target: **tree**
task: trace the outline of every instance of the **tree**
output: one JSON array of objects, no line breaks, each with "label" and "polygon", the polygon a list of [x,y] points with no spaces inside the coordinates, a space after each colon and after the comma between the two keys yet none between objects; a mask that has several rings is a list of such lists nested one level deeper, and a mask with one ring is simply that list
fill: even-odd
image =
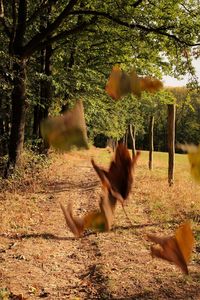
[{"label": "tree", "polygon": [[[134,2],[130,1],[111,1],[104,3],[101,1],[93,1],[69,0],[67,4],[56,0],[36,1],[22,0],[9,2],[5,7],[3,0],[0,3],[1,10],[0,14],[1,30],[2,35],[7,48],[7,53],[12,59],[12,71],[13,75],[12,88],[12,114],[8,169],[16,164],[20,157],[20,154],[23,147],[24,133],[27,105],[27,92],[26,88],[27,78],[27,65],[28,61],[35,53],[40,51],[50,44],[55,45],[59,48],[64,41],[69,40],[69,37],[83,33],[86,29],[93,41],[97,32],[109,35],[110,30],[113,43],[118,39],[118,44],[128,40],[126,56],[132,49],[132,58],[140,74],[151,72],[153,75],[162,71],[169,72],[175,69],[176,74],[184,73],[188,67],[190,63],[183,54],[183,50],[199,43],[199,39],[198,24],[199,20],[198,9],[198,1],[191,1],[185,4],[185,1],[170,1],[148,2],[139,0]],[[52,5],[52,12],[49,24],[42,30],[38,31],[39,18],[50,4]],[[77,20],[81,15],[81,22],[77,25]],[[196,14],[196,18],[191,18],[191,14]],[[100,28],[103,23],[103,32]],[[104,54],[101,59],[105,61]],[[116,63],[116,58],[111,62]],[[189,7],[193,8],[192,13]],[[110,60],[106,65],[112,61]]]},{"label": "tree", "polygon": [[[1,15],[1,23],[3,26],[3,31],[8,39],[8,43],[9,53],[13,61],[13,72],[14,76],[13,81],[13,88],[11,97],[12,99],[12,113],[11,130],[9,146],[9,158],[5,176],[7,176],[9,172],[15,165],[18,161],[23,147],[25,120],[25,116],[27,107],[26,102],[27,97],[26,94],[26,75],[27,61],[36,51],[40,51],[48,45],[73,33],[83,30],[83,28],[91,24],[91,20],[83,23],[78,26],[73,26],[54,35],[52,35],[64,21],[78,1],[74,0],[69,1],[60,14],[55,19],[55,20],[48,24],[46,28],[39,32],[32,34],[32,24],[43,11],[50,2],[58,2],[56,1],[44,1],[37,3],[35,10],[30,11],[30,7],[33,8],[29,1],[24,0],[20,0],[19,3],[13,1],[12,4],[5,7],[3,5],[3,1],[1,1],[2,12]],[[12,27],[8,27],[8,19],[12,17]],[[3,6],[6,10],[4,15]]]}]

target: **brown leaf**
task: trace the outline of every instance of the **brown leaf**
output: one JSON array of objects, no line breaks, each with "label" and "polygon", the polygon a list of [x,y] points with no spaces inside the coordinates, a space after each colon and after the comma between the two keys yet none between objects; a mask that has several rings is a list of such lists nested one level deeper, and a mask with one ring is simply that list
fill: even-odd
[{"label": "brown leaf", "polygon": [[155,92],[159,90],[163,87],[163,85],[161,81],[155,78],[149,77],[144,77],[142,78],[141,76],[140,81],[140,83],[141,91],[154,92]]},{"label": "brown leaf", "polygon": [[136,155],[137,156],[132,159],[134,160],[131,159],[130,154],[127,148],[127,147],[120,143],[117,147],[113,161],[111,161],[110,166],[108,171],[107,171],[100,167],[92,160],[92,164],[95,170],[100,178],[101,182],[105,181],[104,176],[105,175],[108,180],[112,190],[119,193],[123,199],[127,199],[128,196],[130,192],[133,182],[133,170],[136,163],[140,154],[139,150]]},{"label": "brown leaf", "polygon": [[183,224],[182,223],[176,231],[174,236],[166,237],[158,237],[154,235],[148,234],[148,238],[153,242],[157,244],[156,246],[152,246],[151,249],[151,253],[153,257],[157,257],[168,261],[175,264],[176,265],[181,268],[182,271],[186,274],[188,274],[188,269],[187,264],[191,256],[192,250],[194,243],[194,239],[189,221],[184,223]]},{"label": "brown leaf", "polygon": [[97,166],[96,164],[92,159],[92,163],[95,170],[100,178],[102,185],[102,194],[100,200],[100,211],[97,210],[88,212],[85,216],[81,217],[77,217],[73,216],[71,203],[69,203],[66,210],[60,202],[60,204],[62,210],[68,227],[75,236],[80,237],[86,229],[92,229],[96,231],[107,231],[111,229],[113,223],[114,215],[114,211],[117,200],[123,205],[124,200],[128,197],[132,184],[133,180],[132,171],[135,164],[140,154],[139,151],[132,161],[128,150],[123,144],[119,144],[117,148],[114,160],[111,162],[109,170],[107,171]]},{"label": "brown leaf", "polygon": [[82,218],[74,217],[72,213],[72,207],[71,203],[69,203],[67,209],[60,203],[60,206],[64,215],[66,222],[66,223],[68,227],[71,231],[76,237],[80,237],[82,234],[84,230],[84,223]]}]

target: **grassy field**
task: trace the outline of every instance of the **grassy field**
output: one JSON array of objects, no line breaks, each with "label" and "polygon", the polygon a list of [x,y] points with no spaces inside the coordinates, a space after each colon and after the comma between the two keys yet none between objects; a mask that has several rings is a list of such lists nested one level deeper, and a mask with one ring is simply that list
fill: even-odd
[{"label": "grassy field", "polygon": [[[117,207],[113,229],[109,233],[90,234],[76,240],[66,227],[62,213],[59,206],[59,200],[66,204],[69,200],[73,202],[75,214],[82,215],[91,209],[98,206],[101,189],[100,183],[90,163],[91,157],[102,166],[108,167],[112,154],[106,149],[92,148],[88,151],[73,152],[61,155],[51,153],[51,163],[35,169],[28,155],[29,168],[8,181],[1,181],[0,206],[0,222],[1,226],[0,237],[0,299],[39,299],[43,297],[54,300],[59,299],[149,299],[200,299],[200,186],[193,181],[190,175],[190,169],[186,155],[176,154],[175,181],[172,187],[168,187],[167,174],[167,153],[154,153],[154,167],[152,171],[148,171],[148,153],[143,150],[136,169],[134,186],[126,207],[132,226],[126,218],[120,206]],[[151,258],[150,251],[151,244],[147,239],[147,233],[152,233],[164,236],[171,234],[186,219],[190,219],[196,242],[189,267],[190,275],[185,277],[178,268],[166,262]]]}]

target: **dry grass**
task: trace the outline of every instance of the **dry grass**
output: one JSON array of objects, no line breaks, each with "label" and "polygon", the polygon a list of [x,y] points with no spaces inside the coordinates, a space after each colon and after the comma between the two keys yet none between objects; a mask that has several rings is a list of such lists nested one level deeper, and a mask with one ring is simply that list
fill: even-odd
[{"label": "dry grass", "polygon": [[[1,182],[2,190],[0,194],[0,222],[1,226],[0,237],[0,275],[1,283],[0,288],[8,288],[16,295],[23,294],[26,299],[38,299],[42,297],[49,299],[169,299],[200,299],[199,285],[200,281],[200,227],[199,223],[200,207],[200,187],[190,179],[189,168],[186,155],[176,155],[176,161],[175,182],[173,187],[168,187],[167,180],[167,155],[162,153],[154,153],[154,169],[150,172],[147,167],[148,154],[143,152],[136,171],[136,178],[133,191],[126,208],[133,225],[128,222],[123,213],[122,209],[118,207],[116,213],[115,224],[111,232],[100,234],[92,234],[80,239],[74,239],[72,235],[66,228],[59,205],[59,201],[65,202],[73,200],[75,213],[81,215],[98,204],[100,185],[97,177],[90,164],[91,157],[103,165],[108,165],[111,155],[107,150],[92,148],[88,151],[74,152],[62,155],[51,154],[51,163],[42,162],[41,167],[30,160],[30,164],[25,173],[22,169],[16,177],[5,183]],[[146,238],[146,234],[150,232],[164,235],[172,233],[181,221],[187,218],[191,220],[196,239],[196,245],[189,268],[190,276],[183,276],[177,268],[163,261],[152,259],[150,255],[150,244]]]}]

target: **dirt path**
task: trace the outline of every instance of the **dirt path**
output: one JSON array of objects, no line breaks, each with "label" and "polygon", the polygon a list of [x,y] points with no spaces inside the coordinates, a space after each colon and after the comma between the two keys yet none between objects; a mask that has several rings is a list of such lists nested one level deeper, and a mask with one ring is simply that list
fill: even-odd
[{"label": "dirt path", "polygon": [[86,154],[81,156],[71,155],[63,156],[56,160],[46,177],[46,181],[42,189],[30,194],[16,196],[15,205],[11,204],[11,199],[0,200],[2,231],[0,235],[0,288],[8,288],[16,295],[22,294],[27,299],[37,299],[41,298],[50,299],[133,299],[200,299],[200,277],[199,254],[195,254],[196,259],[190,265],[190,275],[186,277],[175,267],[162,261],[152,259],[149,252],[150,244],[146,239],[146,233],[150,231],[157,232],[162,229],[151,222],[148,213],[148,208],[143,200],[140,185],[136,182],[134,192],[131,196],[130,202],[127,208],[128,213],[134,225],[130,226],[120,207],[117,208],[115,224],[112,232],[99,234],[91,233],[80,239],[75,239],[71,233],[67,230],[62,213],[59,206],[59,200],[66,204],[70,199],[74,205],[74,209],[77,214],[83,214],[91,208],[98,207],[98,202],[100,191],[100,185],[97,177],[90,164],[90,155]]}]

